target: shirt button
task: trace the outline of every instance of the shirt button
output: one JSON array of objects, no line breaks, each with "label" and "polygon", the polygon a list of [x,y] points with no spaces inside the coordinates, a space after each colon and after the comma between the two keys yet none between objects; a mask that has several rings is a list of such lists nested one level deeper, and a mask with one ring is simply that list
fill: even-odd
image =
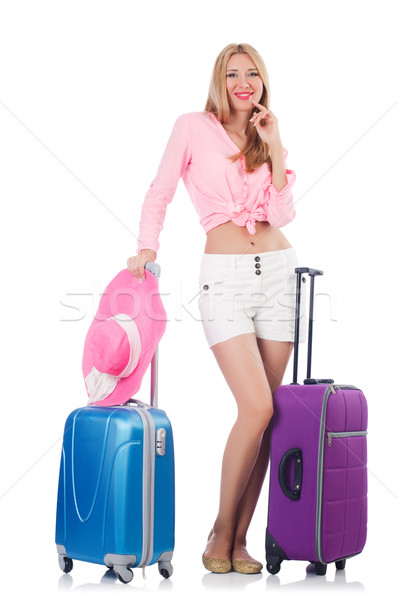
[{"label": "shirt button", "polygon": [[260,276],[261,272],[260,270],[256,270],[255,272],[258,276],[259,274]]},{"label": "shirt button", "polygon": [[255,266],[257,269],[260,268],[260,263],[256,263]]},{"label": "shirt button", "polygon": [[259,262],[260,261],[260,257],[258,256],[256,256],[255,259],[256,262]]},{"label": "shirt button", "polygon": [[209,288],[209,287],[206,283],[203,287],[204,290],[208,290]]}]

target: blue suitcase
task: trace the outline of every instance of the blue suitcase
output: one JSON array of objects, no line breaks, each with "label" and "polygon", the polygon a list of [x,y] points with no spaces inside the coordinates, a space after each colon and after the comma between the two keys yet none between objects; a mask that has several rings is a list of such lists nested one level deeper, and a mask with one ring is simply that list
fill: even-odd
[{"label": "blue suitcase", "polygon": [[56,524],[56,543],[60,568],[65,574],[71,571],[74,559],[105,565],[114,570],[121,582],[128,583],[133,579],[132,567],[144,567],[157,563],[162,577],[169,578],[173,571],[171,562],[174,548],[175,513],[175,486],[173,437],[171,424],[165,412],[157,408],[157,379],[158,347],[151,362],[151,405],[133,399],[124,405],[111,407],[87,406],[74,410],[67,419],[65,426],[59,478]]}]

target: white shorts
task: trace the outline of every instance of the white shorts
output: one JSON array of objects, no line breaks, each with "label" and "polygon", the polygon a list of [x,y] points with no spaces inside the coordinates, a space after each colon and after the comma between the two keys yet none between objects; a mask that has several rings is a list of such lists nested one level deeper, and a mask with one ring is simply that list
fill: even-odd
[{"label": "white shorts", "polygon": [[[296,279],[295,267],[300,266],[295,250],[291,247],[286,249],[252,254],[203,254],[199,277],[199,293],[198,304],[205,336],[210,347],[217,343],[243,333],[253,332],[259,338],[282,341],[294,341],[295,327]],[[306,282],[302,278],[299,326],[299,342],[306,341]]]}]

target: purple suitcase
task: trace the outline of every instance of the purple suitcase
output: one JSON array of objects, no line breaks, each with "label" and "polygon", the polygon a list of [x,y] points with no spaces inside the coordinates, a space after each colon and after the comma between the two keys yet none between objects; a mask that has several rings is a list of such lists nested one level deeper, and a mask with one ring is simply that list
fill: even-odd
[{"label": "purple suitcase", "polygon": [[[368,414],[366,398],[360,389],[352,385],[336,385],[332,379],[311,379],[311,363],[314,287],[314,277],[324,272],[299,266],[295,270],[297,277],[293,384],[278,387],[274,399],[274,413],[271,426],[271,458],[268,515],[266,535],[266,559],[268,573],[278,574],[282,560],[304,560],[315,564],[316,574],[325,575],[328,563],[335,562],[337,569],[344,569],[347,558],[359,554],[363,549],[366,541],[367,523],[367,424]],[[297,384],[298,347],[301,283],[302,273],[308,273],[310,280],[310,300],[307,375],[303,385]]]}]

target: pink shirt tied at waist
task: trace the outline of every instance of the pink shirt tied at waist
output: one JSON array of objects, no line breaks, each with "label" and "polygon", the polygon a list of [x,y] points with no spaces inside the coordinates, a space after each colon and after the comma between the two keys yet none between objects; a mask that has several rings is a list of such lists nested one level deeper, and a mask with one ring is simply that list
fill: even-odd
[{"label": "pink shirt tied at waist", "polygon": [[[280,191],[272,184],[272,174],[267,163],[247,174],[244,154],[239,160],[232,162],[228,157],[240,152],[238,147],[229,136],[214,114],[202,111],[183,114],[176,120],[159,166],[157,174],[146,195],[142,207],[137,252],[146,248],[154,250],[157,256],[159,245],[159,235],[163,227],[167,206],[173,199],[180,176],[182,178],[205,232],[221,224],[231,220],[239,226],[245,226],[250,234],[256,234],[255,221],[266,221],[276,227],[283,227],[296,217],[291,188],[297,176],[294,171],[286,169],[287,184]],[[288,152],[284,147],[284,162]]]}]

